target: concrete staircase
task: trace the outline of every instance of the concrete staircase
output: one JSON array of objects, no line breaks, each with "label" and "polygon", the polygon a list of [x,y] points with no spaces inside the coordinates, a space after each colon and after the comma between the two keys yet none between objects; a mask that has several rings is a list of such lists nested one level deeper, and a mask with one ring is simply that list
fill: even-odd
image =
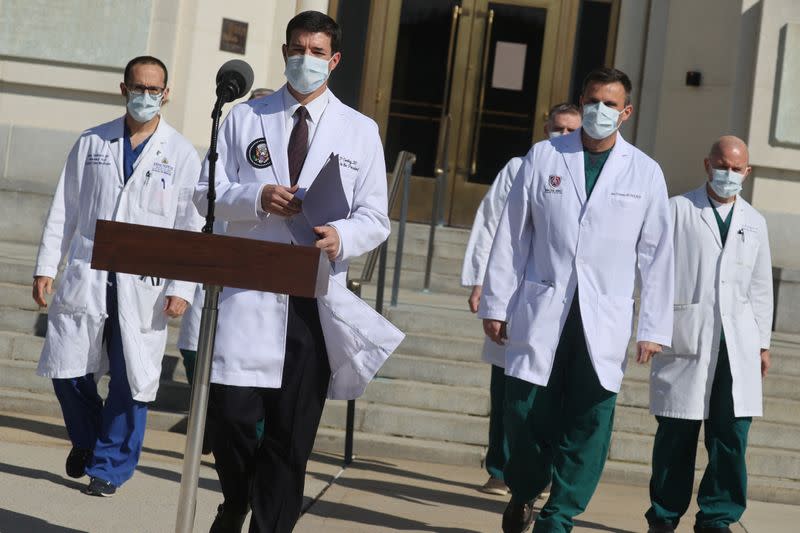
[{"label": "concrete staircase", "polygon": [[[483,335],[479,321],[466,310],[467,289],[459,287],[460,267],[468,232],[451,228],[437,229],[431,292],[421,293],[428,237],[428,227],[411,224],[406,233],[398,306],[388,307],[394,262],[395,232],[391,240],[385,299],[386,314],[408,337],[383,368],[362,399],[356,402],[355,439],[356,454],[479,466],[484,456],[488,430],[490,368],[479,360]],[[61,416],[49,381],[34,375],[43,340],[44,320],[30,296],[31,275],[42,222],[49,204],[52,186],[37,180],[0,180],[0,411]],[[750,497],[788,503],[800,503],[800,336],[776,333],[773,348],[773,369],[765,382],[766,416],[753,422],[749,453]],[[649,478],[649,465],[655,421],[648,413],[647,368],[631,363],[619,398],[606,478],[646,485]],[[175,345],[178,323],[172,323],[158,398],[151,406],[150,427],[183,431],[190,390]],[[330,401],[326,407],[317,440],[317,449],[342,453],[346,403]],[[364,286],[363,296],[371,302],[375,297],[375,284]],[[351,274],[358,276],[364,259],[355,262]],[[699,462],[705,461],[705,452],[698,453]]]}]

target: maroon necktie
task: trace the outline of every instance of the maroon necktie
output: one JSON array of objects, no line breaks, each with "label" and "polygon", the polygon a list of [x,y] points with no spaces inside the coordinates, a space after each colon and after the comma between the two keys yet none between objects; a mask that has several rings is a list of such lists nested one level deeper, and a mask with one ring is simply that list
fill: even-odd
[{"label": "maroon necktie", "polygon": [[308,112],[304,106],[300,106],[295,112],[297,119],[290,136],[288,147],[288,156],[290,183],[293,187],[297,182],[300,174],[308,151],[308,126],[307,122]]}]

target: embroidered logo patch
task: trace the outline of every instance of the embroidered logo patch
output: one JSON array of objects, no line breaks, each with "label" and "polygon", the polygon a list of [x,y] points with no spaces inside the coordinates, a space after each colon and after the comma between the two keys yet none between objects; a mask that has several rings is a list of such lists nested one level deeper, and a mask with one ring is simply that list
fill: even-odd
[{"label": "embroidered logo patch", "polygon": [[549,183],[550,187],[554,188],[558,188],[560,186],[562,178],[560,176],[556,175],[550,175],[549,178]]},{"label": "embroidered logo patch", "polygon": [[247,149],[246,155],[249,163],[256,168],[268,168],[272,163],[271,159],[265,138],[262,137],[255,140],[250,143]]}]

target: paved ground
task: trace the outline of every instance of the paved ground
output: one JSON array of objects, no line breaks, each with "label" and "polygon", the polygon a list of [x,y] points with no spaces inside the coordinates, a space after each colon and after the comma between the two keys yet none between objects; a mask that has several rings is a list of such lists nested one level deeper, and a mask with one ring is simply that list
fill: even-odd
[{"label": "paved ground", "polygon": [[[182,434],[148,431],[143,455],[136,475],[111,499],[91,498],[78,492],[86,481],[67,478],[63,472],[63,464],[69,445],[60,420],[0,413],[0,533],[128,533],[162,533],[173,531],[184,440]],[[499,522],[507,498],[484,495],[474,489],[486,479],[484,473],[478,469],[372,458],[358,458],[352,466],[342,472],[339,457],[315,453],[310,465],[306,485],[306,511],[295,529],[297,533],[392,532],[479,533],[500,531]],[[602,483],[589,508],[577,523],[576,532],[645,532],[642,514],[648,505],[646,488]],[[753,533],[794,532],[800,516],[800,507],[756,502],[751,502],[742,524],[734,531]],[[204,457],[198,496],[196,532],[207,532],[221,496],[212,464]],[[678,531],[690,532],[691,518]]]}]

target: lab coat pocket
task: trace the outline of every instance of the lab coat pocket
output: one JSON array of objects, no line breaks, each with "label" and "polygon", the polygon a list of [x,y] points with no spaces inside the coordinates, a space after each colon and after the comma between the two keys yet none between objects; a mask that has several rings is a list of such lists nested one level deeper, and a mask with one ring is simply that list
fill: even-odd
[{"label": "lab coat pocket", "polygon": [[510,315],[508,330],[508,347],[513,352],[519,351],[528,352],[532,349],[534,353],[542,353],[550,351],[553,338],[557,334],[558,328],[549,326],[558,324],[562,306],[556,297],[556,287],[550,283],[525,280]]},{"label": "lab coat pocket", "polygon": [[672,345],[663,349],[666,354],[678,355],[688,357],[696,357],[699,352],[700,335],[702,328],[702,316],[700,303],[694,303],[692,304],[675,304],[673,309],[673,328]]},{"label": "lab coat pocket", "polygon": [[135,278],[134,283],[133,297],[140,320],[140,332],[145,333],[155,330],[162,330],[166,327],[167,317],[163,311],[165,299],[163,285],[154,285],[146,281],[141,281]]},{"label": "lab coat pocket", "polygon": [[603,355],[614,358],[624,356],[633,328],[633,319],[634,301],[632,297],[613,295],[598,295],[596,311],[596,338],[600,340],[598,346]]},{"label": "lab coat pocket", "polygon": [[89,286],[89,280],[87,275],[89,271],[89,264],[84,262],[75,262],[67,265],[63,272],[62,276],[58,283],[56,294],[52,301],[51,306],[52,312],[57,313],[69,314],[74,313],[85,313],[88,308]]},{"label": "lab coat pocket", "polygon": [[140,199],[140,206],[148,212],[161,216],[167,216],[171,211],[173,200],[174,187],[171,183],[167,183],[165,179],[155,178],[151,178],[142,189]]}]

